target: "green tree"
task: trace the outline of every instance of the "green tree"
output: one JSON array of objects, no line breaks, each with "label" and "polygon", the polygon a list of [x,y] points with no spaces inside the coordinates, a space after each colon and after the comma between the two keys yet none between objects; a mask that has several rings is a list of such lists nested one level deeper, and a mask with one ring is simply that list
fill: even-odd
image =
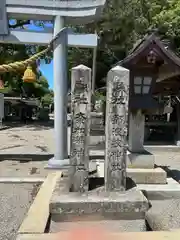
[{"label": "green tree", "polygon": [[180,52],[180,8],[180,4],[178,0],[169,0],[167,5],[161,11],[158,15],[154,16],[153,21],[154,21],[154,25],[158,28],[159,32],[162,36],[163,37],[168,38],[171,43],[171,45],[176,51],[178,55]]},{"label": "green tree", "polygon": [[[4,86],[5,88],[0,90],[0,92],[1,92],[15,96],[34,97],[41,99],[44,95],[49,93],[49,87],[47,79],[45,79],[44,75],[43,77],[41,72],[37,70],[37,63],[33,63],[33,69],[36,74],[38,80],[34,83],[24,83],[22,79],[23,73],[24,75],[24,70],[20,70],[15,72],[10,72],[3,74],[2,73],[0,77],[4,82]],[[0,46],[0,64],[6,64],[17,61],[21,61],[26,59],[30,56],[37,52],[40,46],[22,45],[7,44],[3,44],[1,45]],[[12,25],[12,21],[10,21],[11,23],[10,28],[25,28],[28,24],[32,23],[28,20],[29,21],[18,21],[14,20]]]}]

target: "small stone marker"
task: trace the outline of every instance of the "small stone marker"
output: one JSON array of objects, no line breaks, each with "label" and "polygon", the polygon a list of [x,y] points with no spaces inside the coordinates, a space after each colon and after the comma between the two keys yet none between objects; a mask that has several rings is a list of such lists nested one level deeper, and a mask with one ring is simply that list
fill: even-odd
[{"label": "small stone marker", "polygon": [[127,136],[128,114],[129,88],[129,70],[119,66],[113,68],[109,71],[107,79],[106,112],[106,138],[105,161],[105,187],[106,191],[122,191],[126,189],[126,154],[127,146],[126,148]]},{"label": "small stone marker", "polygon": [[145,151],[144,148],[144,138],[145,120],[145,115],[141,112],[143,111],[139,110],[135,113],[130,112],[129,117],[129,137],[128,142],[129,150],[134,153],[142,153]]},{"label": "small stone marker", "polygon": [[80,65],[72,69],[71,95],[72,122],[71,137],[71,155],[70,159],[71,169],[71,178],[73,186],[71,191],[80,192],[88,191],[88,184],[89,162],[89,153],[88,149],[89,147],[90,125],[91,98],[91,69],[83,65]]}]

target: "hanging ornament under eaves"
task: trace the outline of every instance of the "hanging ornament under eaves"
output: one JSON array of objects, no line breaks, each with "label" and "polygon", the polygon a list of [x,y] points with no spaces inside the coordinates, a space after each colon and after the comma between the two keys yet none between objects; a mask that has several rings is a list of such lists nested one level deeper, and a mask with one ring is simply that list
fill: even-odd
[{"label": "hanging ornament under eaves", "polygon": [[28,66],[24,73],[24,74],[23,78],[22,78],[24,82],[31,83],[35,82],[36,80],[36,75],[33,71],[31,66]]},{"label": "hanging ornament under eaves", "polygon": [[148,53],[147,58],[147,62],[150,64],[155,64],[157,59],[157,56],[154,50],[152,50]]}]

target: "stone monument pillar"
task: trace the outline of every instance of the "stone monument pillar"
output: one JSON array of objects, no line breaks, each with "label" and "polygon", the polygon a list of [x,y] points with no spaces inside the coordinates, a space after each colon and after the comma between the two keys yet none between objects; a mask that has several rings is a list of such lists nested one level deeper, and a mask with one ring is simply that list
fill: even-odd
[{"label": "stone monument pillar", "polygon": [[80,65],[72,69],[71,90],[71,105],[72,117],[71,140],[71,158],[70,156],[71,173],[70,174],[73,188],[72,190],[76,192],[83,192],[88,190],[88,184],[89,162],[89,150],[88,152],[89,147],[90,127],[91,98],[91,69],[83,65]]},{"label": "stone monument pillar", "polygon": [[[88,189],[88,164],[89,158],[88,153],[90,122],[91,73],[90,69],[81,65],[72,69],[72,124],[71,147],[71,166],[70,179],[66,178],[59,180],[52,197],[49,208],[51,215],[53,221],[71,221],[78,218],[81,222],[81,217],[89,218],[90,216],[99,221],[113,219],[124,220],[139,219],[143,219],[143,227],[144,225],[145,213],[149,208],[149,203],[141,191],[133,186],[126,191],[126,146],[127,134],[128,112],[129,86],[129,70],[122,67],[118,66],[110,70],[108,74],[107,85],[107,100],[106,123],[106,145],[105,168],[105,186],[99,186],[99,182],[95,184],[96,178],[92,189]],[[67,185],[66,180],[71,182],[71,189]]]},{"label": "stone monument pillar", "polygon": [[130,112],[129,117],[129,136],[128,140],[129,150],[134,153],[139,153],[144,152],[144,138],[145,120],[145,115],[141,112],[143,111],[139,110],[138,111],[134,113]]},{"label": "stone monument pillar", "polygon": [[106,114],[106,130],[105,135],[106,133],[105,168],[105,187],[106,191],[120,191],[125,190],[126,186],[126,164],[127,136],[128,114],[129,88],[129,70],[119,66],[117,66],[109,71],[107,79]]}]

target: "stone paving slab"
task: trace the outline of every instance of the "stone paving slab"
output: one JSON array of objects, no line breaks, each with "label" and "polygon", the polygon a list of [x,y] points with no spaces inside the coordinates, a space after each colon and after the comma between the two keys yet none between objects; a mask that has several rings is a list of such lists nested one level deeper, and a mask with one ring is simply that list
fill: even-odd
[{"label": "stone paving slab", "polygon": [[153,231],[170,231],[174,229],[176,229],[176,230],[180,228],[180,199],[169,199],[171,200],[157,201],[151,201],[152,206],[146,214],[146,219],[148,222]]},{"label": "stone paving slab", "polygon": [[44,167],[47,163],[47,161],[29,161],[23,160],[25,161],[9,160],[3,160],[5,161],[0,161],[0,178],[39,178],[43,178],[47,176],[49,171],[46,169],[44,169]]},{"label": "stone paving slab", "polygon": [[180,199],[180,184],[171,178],[167,178],[167,184],[137,184],[137,188],[142,191],[143,191],[146,196],[149,200],[159,200],[172,199],[172,198],[176,199]]},{"label": "stone paving slab", "polygon": [[50,228],[50,232],[52,233],[56,233],[62,231],[70,231],[73,229],[84,228],[96,228],[112,232],[142,232],[146,231],[146,227],[145,220],[120,220],[107,220],[95,221],[97,220],[92,221],[88,221],[88,217],[86,221],[66,222],[57,222],[51,221]]}]

